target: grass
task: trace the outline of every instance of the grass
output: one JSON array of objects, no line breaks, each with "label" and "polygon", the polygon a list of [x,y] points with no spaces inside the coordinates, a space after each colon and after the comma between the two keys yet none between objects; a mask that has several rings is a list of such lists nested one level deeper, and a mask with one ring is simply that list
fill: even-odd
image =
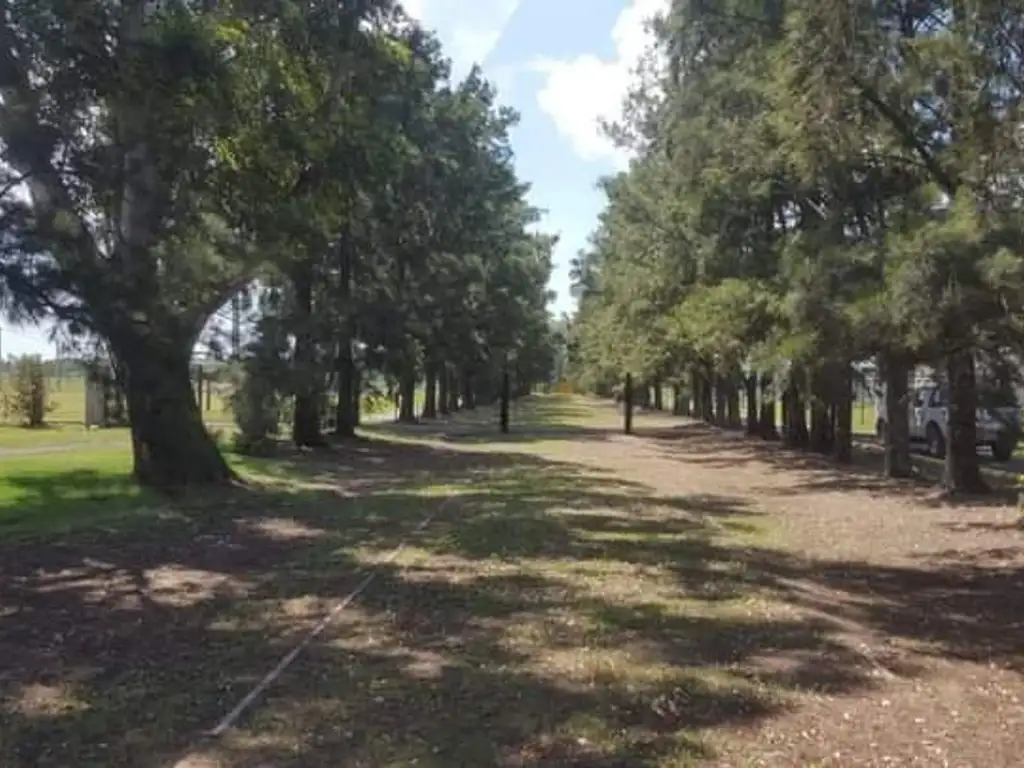
[{"label": "grass", "polygon": [[[906,639],[914,630],[909,600],[939,600],[933,588],[915,590],[855,562],[818,562],[788,551],[796,537],[760,508],[773,489],[747,494],[741,459],[730,443],[705,446],[666,416],[643,414],[636,426],[668,435],[660,442],[619,436],[620,413],[582,398],[533,397],[515,404],[512,434],[498,435],[494,410],[481,409],[430,426],[375,425],[331,454],[298,454],[265,461],[234,461],[250,480],[248,488],[170,500],[148,496],[127,484],[128,453],[108,450],[6,460],[0,482],[0,690],[0,766],[338,766],[413,766],[653,766],[773,764],[813,765],[847,744],[829,743],[816,755],[799,735],[820,726],[787,721],[802,707],[842,724],[841,712],[878,687],[877,668],[858,650],[865,640],[822,613],[847,607],[836,597],[813,602],[819,590],[842,583],[862,621],[899,617],[877,631]],[[360,582],[370,567],[377,578],[218,741],[203,735],[330,610]],[[977,610],[986,581],[948,583],[966,601],[955,615],[981,632]],[[932,626],[926,637],[933,655],[952,639]],[[1005,620],[979,647],[999,649],[994,638],[1013,635]],[[785,738],[773,746],[757,735],[763,725]],[[764,462],[769,446],[742,442]],[[873,512],[862,504],[850,520],[865,521]],[[692,489],[714,475],[721,488]],[[865,727],[862,739],[882,737]]]}]

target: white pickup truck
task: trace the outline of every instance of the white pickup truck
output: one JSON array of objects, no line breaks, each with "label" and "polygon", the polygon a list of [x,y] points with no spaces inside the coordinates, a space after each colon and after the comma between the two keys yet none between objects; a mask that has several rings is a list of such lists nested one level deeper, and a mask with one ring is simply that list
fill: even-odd
[{"label": "white pickup truck", "polygon": [[[1012,456],[1021,434],[1021,411],[1015,397],[1008,393],[992,393],[983,390],[978,397],[985,405],[976,410],[977,445],[989,446],[996,461],[1007,462]],[[928,453],[940,458],[945,456],[948,439],[948,412],[946,390],[941,386],[932,384],[916,388],[910,391],[909,410],[910,441],[924,444]],[[884,392],[877,400],[876,411],[877,415],[876,432],[879,437],[884,437],[886,426]]]}]

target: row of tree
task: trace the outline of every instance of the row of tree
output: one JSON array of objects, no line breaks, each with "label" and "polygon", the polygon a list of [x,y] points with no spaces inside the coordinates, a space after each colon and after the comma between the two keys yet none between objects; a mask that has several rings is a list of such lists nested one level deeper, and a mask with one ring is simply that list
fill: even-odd
[{"label": "row of tree", "polygon": [[[657,38],[614,134],[636,154],[629,170],[604,182],[608,203],[588,248],[573,265],[581,302],[571,332],[573,374],[588,388],[607,392],[629,370],[640,380],[684,387],[696,416],[735,424],[745,417],[749,432],[777,438],[776,401],[781,401],[783,440],[850,459],[853,362],[876,358],[887,392],[887,474],[902,477],[910,472],[907,406],[908,373],[919,363],[934,365],[949,387],[949,441],[944,482],[949,489],[983,490],[975,447],[978,370],[1009,378],[1024,341],[1024,261],[1021,257],[1024,77],[1024,3],[1001,0],[716,0],[674,0],[668,13],[654,23]],[[740,391],[746,393],[747,413],[739,414]]]},{"label": "row of tree", "polygon": [[531,231],[539,215],[524,202],[527,189],[514,174],[508,133],[517,116],[496,104],[494,91],[476,69],[456,84],[436,39],[410,20],[393,0],[247,0],[217,4],[201,0],[34,0],[6,3],[0,15],[0,123],[3,238],[0,244],[0,293],[6,312],[23,317],[55,317],[72,332],[103,340],[126,394],[138,480],[165,487],[228,481],[232,473],[205,429],[190,386],[190,357],[211,316],[247,285],[257,294],[257,335],[245,354],[245,383],[236,399],[243,428],[254,441],[276,432],[279,400],[292,400],[293,440],[302,446],[320,445],[330,391],[334,431],[350,436],[357,421],[361,373],[378,370],[400,381],[408,419],[419,380],[427,390],[427,414],[492,396],[507,365],[526,383],[543,374],[552,359],[546,309],[553,238]]}]

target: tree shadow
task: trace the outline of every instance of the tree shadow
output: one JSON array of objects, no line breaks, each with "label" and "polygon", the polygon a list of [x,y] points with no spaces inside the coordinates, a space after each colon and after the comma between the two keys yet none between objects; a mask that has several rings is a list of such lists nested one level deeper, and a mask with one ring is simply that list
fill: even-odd
[{"label": "tree shadow", "polygon": [[988,461],[985,465],[992,492],[986,495],[938,496],[935,488],[941,481],[943,468],[941,461],[925,456],[913,455],[914,477],[890,480],[883,476],[884,456],[876,441],[863,439],[855,440],[853,459],[850,464],[840,464],[828,457],[785,447],[779,443],[748,436],[740,430],[729,430],[701,423],[691,422],[666,428],[660,427],[637,432],[668,454],[684,460],[688,463],[712,469],[732,469],[748,465],[764,466],[774,471],[787,471],[793,475],[784,489],[759,488],[761,493],[783,495],[836,491],[841,492],[853,491],[910,497],[923,504],[947,507],[1003,507],[1016,501],[1016,491],[1012,484],[1012,477],[1005,468]]},{"label": "tree shadow", "polygon": [[[928,643],[933,652],[957,658],[968,652],[1008,660],[1020,654],[1007,594],[1020,583],[970,568],[884,568],[864,563],[806,561],[734,540],[764,522],[740,497],[662,495],[599,470],[521,454],[369,439],[331,453],[255,462],[265,479],[233,492],[143,503],[62,539],[0,540],[0,763],[13,766],[153,765],[155,757],[180,756],[189,746],[218,755],[226,765],[322,766],[372,766],[404,761],[430,766],[652,765],[669,758],[713,758],[698,732],[751,724],[787,712],[804,690],[850,694],[877,686],[874,668],[845,638],[848,622]],[[219,742],[202,736],[334,606],[364,580],[373,565],[376,579]],[[70,473],[49,479],[7,478],[39,515],[84,477]],[[800,613],[740,612],[735,607],[747,601],[780,601]],[[892,666],[896,674],[916,675],[912,666]],[[943,616],[924,616],[929,607],[942,606]],[[402,560],[385,561],[402,544]]]}]

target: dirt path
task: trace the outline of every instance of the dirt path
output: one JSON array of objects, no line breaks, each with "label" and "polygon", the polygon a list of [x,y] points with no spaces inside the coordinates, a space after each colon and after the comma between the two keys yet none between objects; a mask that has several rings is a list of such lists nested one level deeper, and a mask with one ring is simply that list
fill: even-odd
[{"label": "dirt path", "polygon": [[[498,440],[491,414],[477,413],[431,426],[375,428],[375,439],[323,456],[277,463],[248,495],[153,511],[141,526],[32,547],[0,549],[0,765],[153,765],[155,754],[205,768],[431,767],[576,768],[715,766],[1017,766],[1024,751],[1024,537],[1014,508],[936,506],[929,488],[886,484],[864,468],[845,470],[702,427],[646,414],[637,420],[639,436],[621,436],[614,407],[577,400],[539,397],[516,410],[513,434]],[[378,577],[220,739],[202,736],[360,582],[369,568]]]}]

